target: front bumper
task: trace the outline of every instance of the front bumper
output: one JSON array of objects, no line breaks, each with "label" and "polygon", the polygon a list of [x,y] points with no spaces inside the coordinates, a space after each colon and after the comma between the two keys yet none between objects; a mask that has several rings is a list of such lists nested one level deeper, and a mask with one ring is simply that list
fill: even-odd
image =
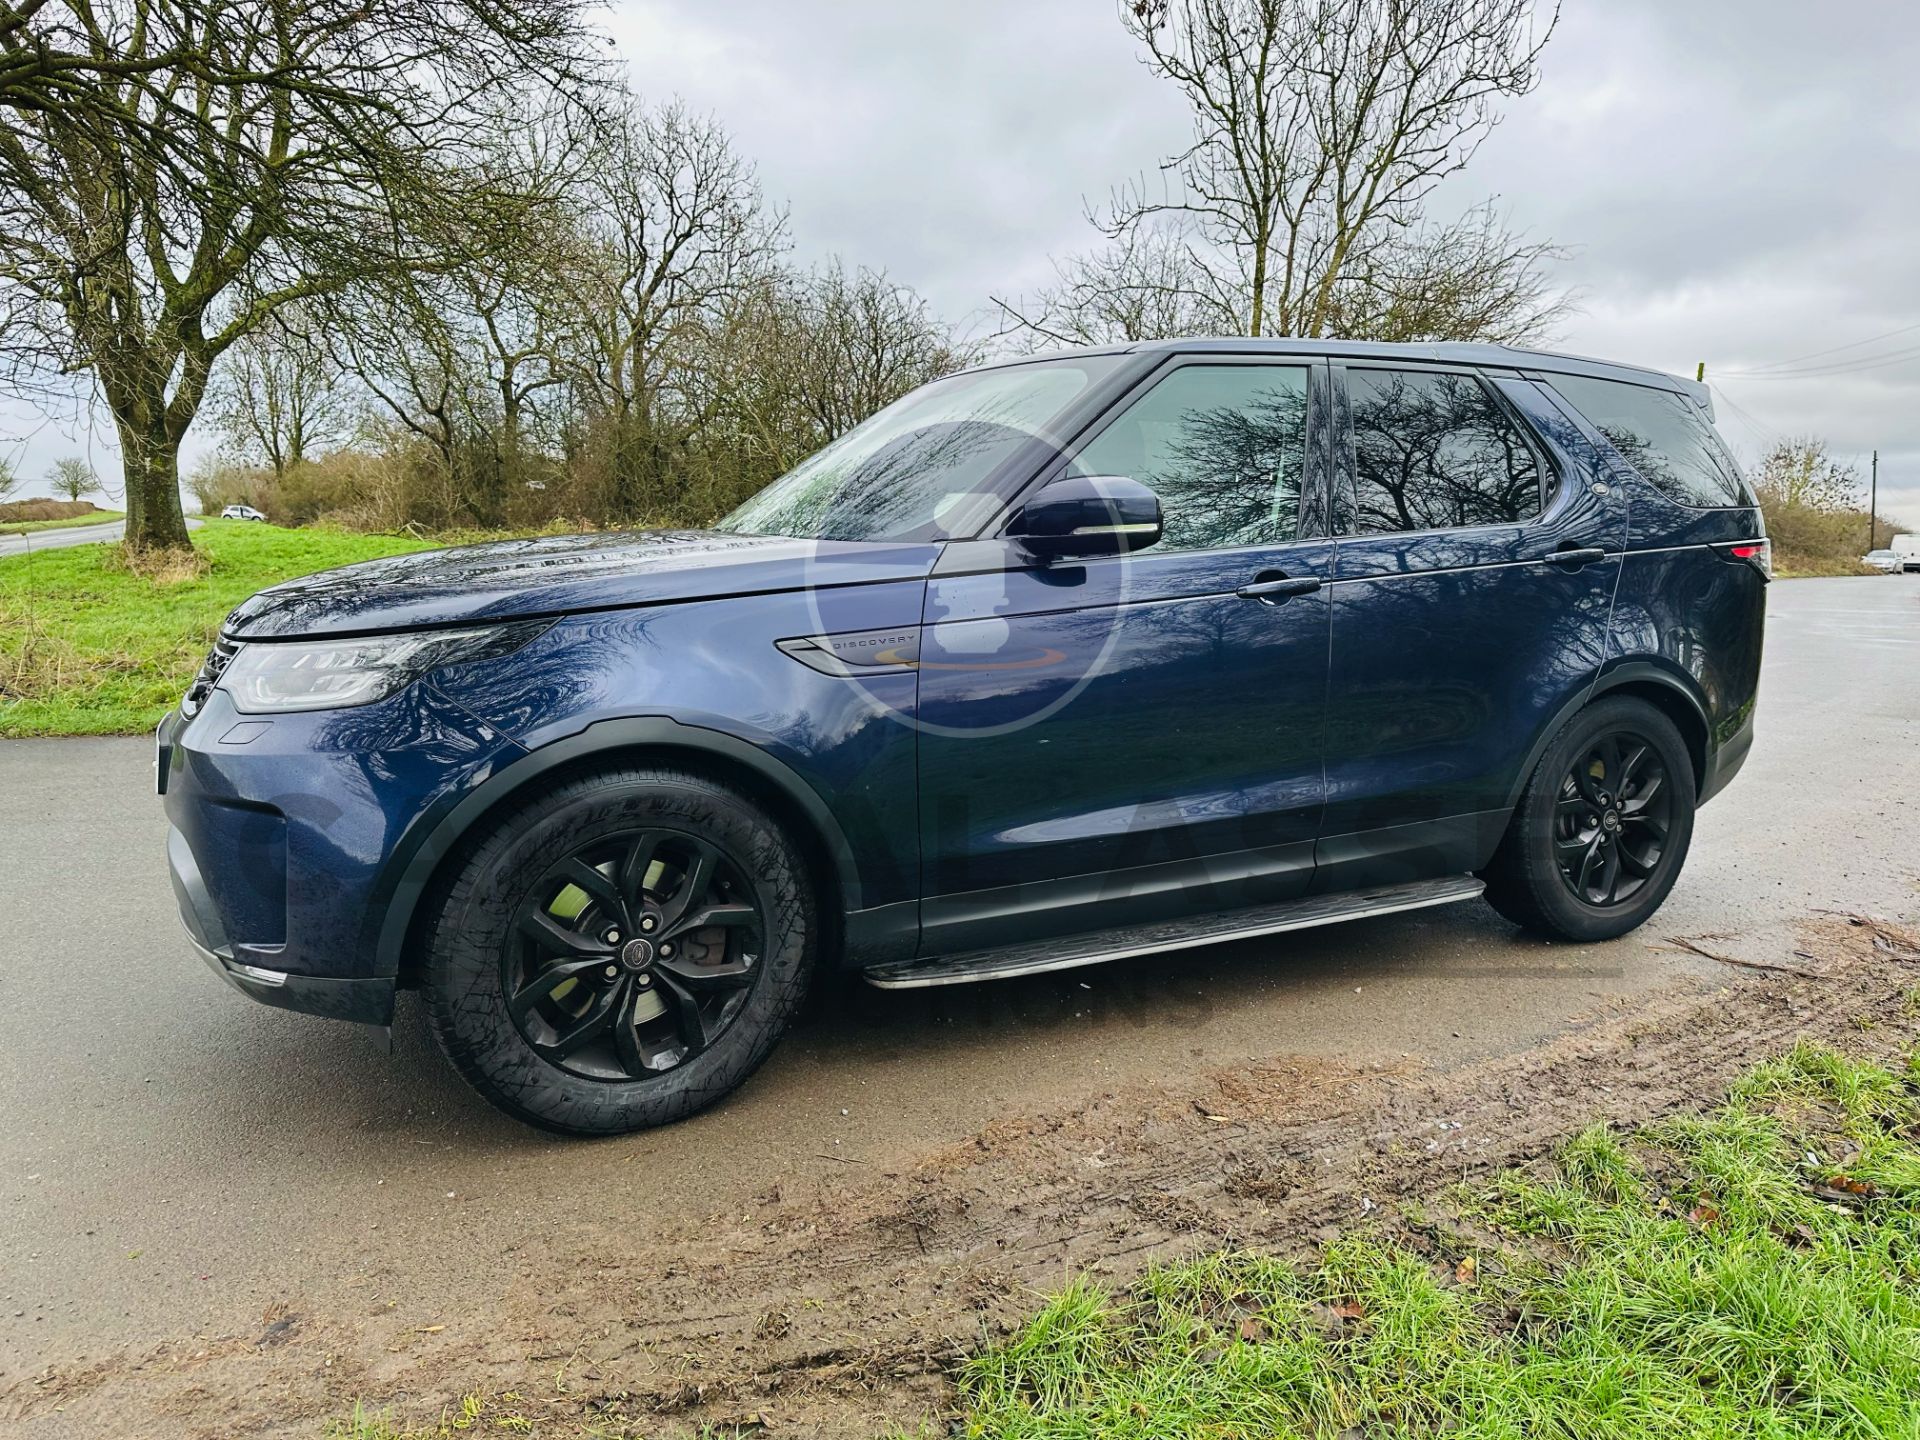
[{"label": "front bumper", "polygon": [[303,975],[234,960],[224,936],[224,930],[191,850],[179,830],[170,830],[168,842],[169,870],[189,943],[214,972],[239,992],[262,1003],[297,1012],[379,1026],[391,1025],[397,985],[392,977],[343,978]]},{"label": "front bumper", "polygon": [[169,821],[168,865],[184,927],[196,951],[233,987],[254,999],[280,1008],[377,1025],[390,1024],[399,976],[376,960],[378,939],[403,853],[462,797],[524,750],[420,684],[387,701],[348,711],[317,711],[263,719],[238,714],[224,693],[215,689],[190,719],[175,713],[162,722],[156,737],[156,770]]}]

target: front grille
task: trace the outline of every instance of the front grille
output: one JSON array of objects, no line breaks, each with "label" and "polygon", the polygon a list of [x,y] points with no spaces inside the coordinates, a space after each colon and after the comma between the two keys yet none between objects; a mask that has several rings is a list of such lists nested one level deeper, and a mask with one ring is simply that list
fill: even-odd
[{"label": "front grille", "polygon": [[201,708],[239,648],[238,643],[222,635],[216,642],[182,699],[180,709],[183,717],[191,717]]}]

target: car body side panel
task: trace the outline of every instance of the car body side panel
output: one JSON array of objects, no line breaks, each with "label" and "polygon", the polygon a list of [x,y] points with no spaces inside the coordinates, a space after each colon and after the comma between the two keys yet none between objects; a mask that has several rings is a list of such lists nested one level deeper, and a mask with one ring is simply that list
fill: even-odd
[{"label": "car body side panel", "polygon": [[1653,549],[1627,556],[1602,676],[1639,664],[1662,673],[1696,698],[1705,713],[1709,767],[1715,769],[1715,751],[1748,740],[1755,711],[1764,631],[1764,580],[1749,564],[1728,559],[1708,546]]},{"label": "car body side panel", "polygon": [[432,680],[438,691],[537,755],[545,747],[593,730],[614,747],[632,747],[611,722],[647,716],[679,722],[692,749],[703,734],[724,735],[751,746],[801,781],[832,814],[847,842],[854,869],[846,904],[861,909],[917,900],[919,884],[918,817],[915,774],[917,675],[908,668],[852,678],[822,673],[778,650],[776,640],[815,635],[881,631],[913,636],[919,624],[925,582],[914,580],[564,617],[524,649],[504,658],[440,671]]},{"label": "car body side panel", "polygon": [[[1590,690],[1602,663],[1625,531],[1625,498],[1596,474],[1590,452],[1570,445],[1532,385],[1514,378],[1497,386],[1543,440],[1559,481],[1541,518],[1527,524],[1432,532],[1346,536],[1339,539],[1333,595],[1333,662],[1328,715],[1328,805],[1314,887],[1322,891],[1421,878],[1484,865],[1504,828],[1514,783],[1537,736]],[[1600,548],[1606,557],[1569,570],[1545,559],[1561,547]]]},{"label": "car body side panel", "polygon": [[1269,605],[1233,593],[1268,571],[1319,579],[1330,567],[1332,543],[1316,540],[1238,551],[1143,554],[1131,560],[934,578],[924,645],[921,757],[927,944],[944,951],[1053,931],[1243,904],[1305,892],[1322,801],[1321,753],[1328,615],[1325,590]]},{"label": "car body side panel", "polygon": [[1625,683],[1662,684],[1687,697],[1706,722],[1706,773],[1699,777],[1702,802],[1723,786],[1743,759],[1752,736],[1765,622],[1765,581],[1753,567],[1713,547],[1763,536],[1764,517],[1753,507],[1696,508],[1682,505],[1646,480],[1572,405],[1546,386],[1540,391],[1574,437],[1564,443],[1583,445],[1601,471],[1628,499],[1626,553],[1598,686],[1602,689]]},{"label": "car body side panel", "polygon": [[[1310,882],[1324,788],[1321,759],[1329,606],[1323,587],[1269,602],[1235,593],[1243,587],[1284,577],[1311,585],[1329,578],[1333,548],[1325,533],[1330,390],[1325,365],[1273,355],[1305,373],[1307,408],[1297,538],[1213,549],[1150,548],[1127,556],[1042,564],[1012,541],[982,541],[950,547],[929,582],[922,657],[920,766],[924,868],[923,954],[946,953],[1121,923],[1137,923],[1297,896]],[[1110,414],[1118,417],[1170,372],[1147,374]]]}]

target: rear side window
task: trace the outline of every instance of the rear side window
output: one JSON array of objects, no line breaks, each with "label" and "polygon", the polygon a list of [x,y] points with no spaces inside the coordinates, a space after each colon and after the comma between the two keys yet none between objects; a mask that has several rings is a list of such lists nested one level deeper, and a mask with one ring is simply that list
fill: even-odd
[{"label": "rear side window", "polygon": [[1543,474],[1538,456],[1512,419],[1478,378],[1470,374],[1349,368],[1346,373],[1354,445],[1355,511],[1349,529],[1355,533],[1403,532],[1517,523],[1535,517],[1543,507]]},{"label": "rear side window", "polygon": [[1698,407],[1676,393],[1630,383],[1559,375],[1551,377],[1551,385],[1598,429],[1642,477],[1674,501],[1696,509],[1752,506],[1755,502],[1729,452]]}]

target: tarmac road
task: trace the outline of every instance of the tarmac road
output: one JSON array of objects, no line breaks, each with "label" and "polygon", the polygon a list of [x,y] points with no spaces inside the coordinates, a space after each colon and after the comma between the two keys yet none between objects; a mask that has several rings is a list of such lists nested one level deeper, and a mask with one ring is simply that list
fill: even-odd
[{"label": "tarmac road", "polygon": [[0,1390],[47,1364],[252,1325],[272,1302],[359,1308],[401,1294],[427,1312],[499,1290],[528,1237],[564,1230],[577,1218],[742,1215],[771,1185],[830,1185],[966,1137],[1009,1111],[1061,1108],[1110,1088],[1272,1055],[1444,1064],[1536,1043],[1604,1005],[1631,1005],[1681,978],[1724,978],[1713,962],[1648,947],[1663,936],[1716,934],[1727,953],[1779,960],[1795,918],[1820,905],[1913,917],[1920,905],[1920,586],[1892,576],[1775,584],[1757,741],[1745,773],[1700,818],[1688,870],[1662,915],[1642,933],[1600,947],[1554,947],[1523,938],[1477,903],[991,986],[889,994],[851,985],[791,1034],[759,1077],[716,1110],[669,1130],[598,1143],[553,1140],[498,1116],[461,1087],[433,1050],[416,1009],[403,1009],[389,1056],[369,1031],[266,1009],[230,993],[188,950],[174,914],[145,739],[0,742]]},{"label": "tarmac road", "polygon": [[[0,534],[0,558],[88,543],[118,541],[124,538],[125,520],[92,525],[67,527],[23,534]],[[202,522],[198,518],[190,517],[185,521],[189,529],[199,528]]]}]

